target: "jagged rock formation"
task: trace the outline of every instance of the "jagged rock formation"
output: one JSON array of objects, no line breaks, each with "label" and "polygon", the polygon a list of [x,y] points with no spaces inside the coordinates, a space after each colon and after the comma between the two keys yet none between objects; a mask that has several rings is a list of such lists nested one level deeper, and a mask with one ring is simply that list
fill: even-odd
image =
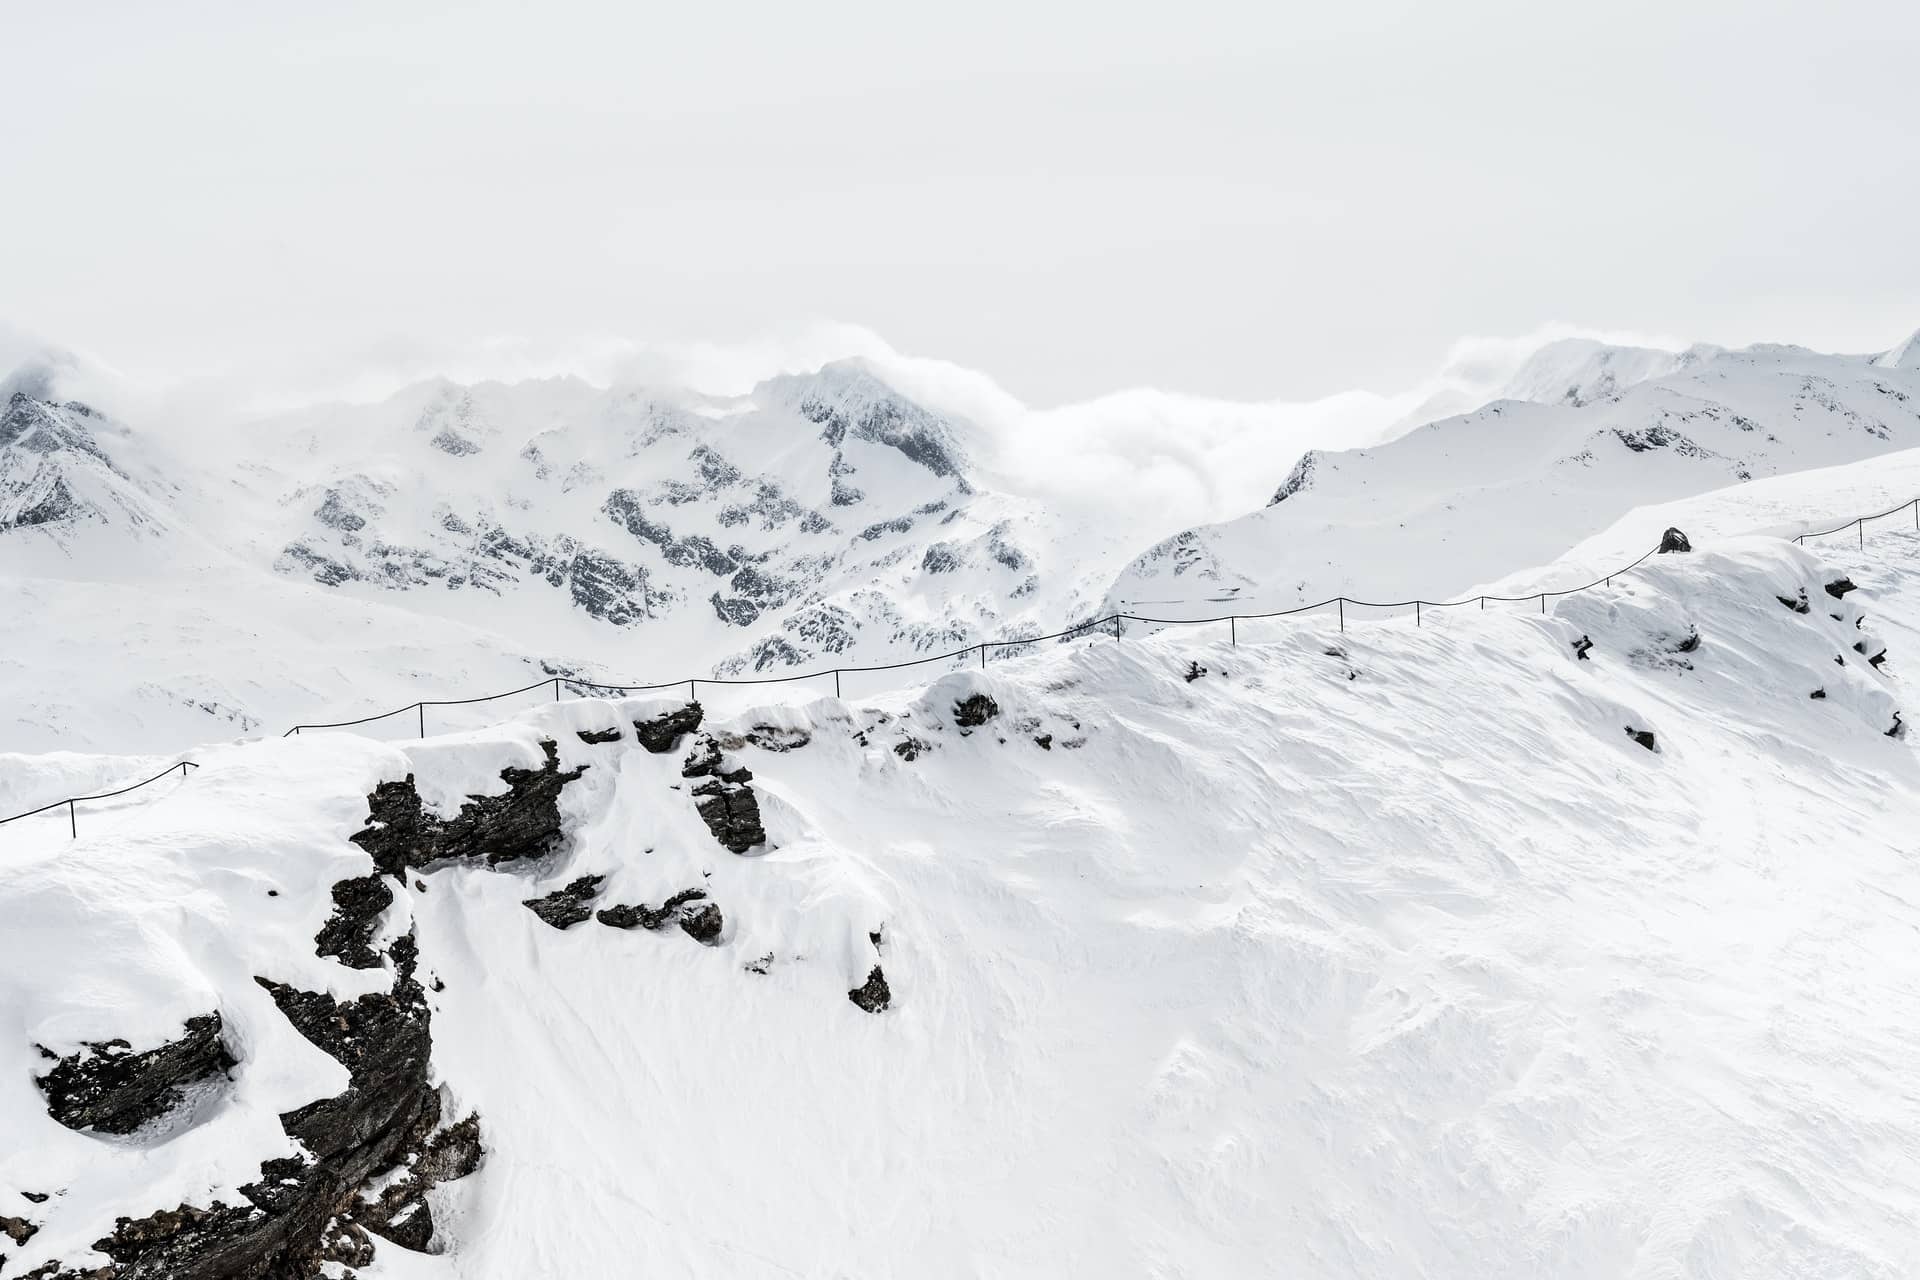
[{"label": "jagged rock formation", "polygon": [[1678,529],[1669,527],[1663,534],[1657,550],[1660,554],[1692,552],[1691,544],[1685,533]]},{"label": "jagged rock formation", "polygon": [[55,1066],[37,1081],[47,1098],[49,1114],[69,1128],[126,1136],[175,1110],[189,1087],[227,1075],[238,1063],[224,1042],[222,1017],[217,1011],[187,1020],[182,1037],[137,1053],[124,1039],[88,1044],[79,1052],[63,1057],[40,1051]]},{"label": "jagged rock formation", "polygon": [[542,857],[562,838],[557,796],[566,784],[581,776],[588,766],[564,772],[559,769],[557,744],[550,740],[541,744],[547,760],[538,771],[510,766],[500,772],[509,789],[499,796],[472,795],[456,816],[447,819],[425,812],[412,775],[399,782],[381,782],[369,797],[370,825],[351,839],[368,852],[381,872],[402,877],[405,870],[445,860],[483,860],[488,864]]},{"label": "jagged rock formation", "polygon": [[564,930],[593,916],[592,901],[598,896],[600,887],[605,878],[601,875],[588,875],[576,879],[561,889],[538,898],[525,900],[524,904],[546,923],[557,930]]},{"label": "jagged rock formation", "polygon": [[753,775],[746,767],[730,762],[717,743],[709,736],[703,734],[683,764],[682,775],[688,778],[705,778],[693,790],[697,812],[718,841],[732,852],[742,854],[766,841],[756,794],[749,784]]},{"label": "jagged rock formation", "polygon": [[647,751],[656,754],[666,754],[676,749],[684,736],[698,730],[703,720],[703,710],[699,702],[690,702],[686,706],[634,724],[638,740]]},{"label": "jagged rock formation", "polygon": [[393,901],[393,891],[384,875],[376,874],[339,881],[330,892],[336,907],[333,914],[316,937],[317,955],[335,958],[349,968],[370,969],[380,967],[381,957],[371,946],[382,915]]}]

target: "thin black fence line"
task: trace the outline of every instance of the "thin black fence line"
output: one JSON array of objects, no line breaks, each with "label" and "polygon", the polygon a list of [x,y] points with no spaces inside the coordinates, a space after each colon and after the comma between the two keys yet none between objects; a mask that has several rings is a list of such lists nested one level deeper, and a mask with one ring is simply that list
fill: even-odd
[{"label": "thin black fence line", "polygon": [[71,838],[77,838],[77,814],[75,808],[79,803],[109,799],[134,791],[170,776],[177,770],[184,780],[187,776],[187,770],[200,768],[197,762],[182,760],[169,765],[164,769],[151,777],[108,792],[64,798],[40,807],[0,819],[2,825],[65,807],[69,810]]},{"label": "thin black fence line", "polygon": [[[735,677],[696,677],[662,682],[625,684],[591,681],[575,676],[550,676],[519,689],[467,699],[422,700],[385,712],[343,722],[301,723],[282,734],[290,737],[304,730],[347,728],[391,718],[412,710],[419,713],[421,737],[425,735],[424,707],[470,705],[528,693],[552,683],[558,701],[562,686],[621,694],[646,693],[688,685],[690,696],[697,696],[698,684],[740,687],[833,678],[838,692],[842,675],[897,670],[961,659],[979,653],[983,664],[989,651],[1099,634],[1111,624],[1115,638],[1120,638],[1122,621],[1170,627],[1230,623],[1232,643],[1237,644],[1237,622],[1287,617],[1334,607],[1343,631],[1347,604],[1366,609],[1414,609],[1419,626],[1421,609],[1462,607],[1476,603],[1482,611],[1488,602],[1520,604],[1538,601],[1544,614],[1547,600],[1590,591],[1634,570],[1660,552],[1657,545],[1626,565],[1578,586],[1540,590],[1516,597],[1482,593],[1451,600],[1370,601],[1342,595],[1281,610],[1213,615],[1197,618],[1166,618],[1120,611],[1082,622],[1053,633],[1001,640],[982,640],[946,652],[903,661],[822,668],[785,676]],[[1863,529],[1864,520],[1882,518],[1913,506],[1920,529],[1920,498],[1913,498],[1881,512],[1854,518],[1826,530],[1804,532],[1794,537],[1796,543],[1853,528]]]}]

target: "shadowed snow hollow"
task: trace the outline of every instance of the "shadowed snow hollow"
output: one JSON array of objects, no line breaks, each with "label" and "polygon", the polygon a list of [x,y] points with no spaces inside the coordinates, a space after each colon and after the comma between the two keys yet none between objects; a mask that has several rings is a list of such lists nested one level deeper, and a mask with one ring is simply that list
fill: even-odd
[{"label": "shadowed snow hollow", "polygon": [[[1914,1252],[1920,1109],[1911,1089],[1920,879],[1909,852],[1920,773],[1899,728],[1902,665],[1920,644],[1915,542],[1890,538],[1867,559],[1835,561],[1765,538],[1706,545],[1540,615],[1460,612],[1416,628],[1297,620],[1239,634],[1105,637],[863,705],[831,700],[712,719],[674,701],[569,701],[488,731],[398,747],[329,734],[208,750],[192,780],[82,824],[0,832],[0,1212],[34,1228],[7,1270],[97,1266],[114,1221],[258,1192],[262,1161],[301,1157],[280,1116],[347,1088],[349,1070],[289,1023],[287,986],[342,1001],[404,988],[416,940],[421,1027],[430,1023],[434,1135],[474,1116],[485,1158],[428,1189],[432,1254],[404,1247],[376,1223],[361,1276],[702,1275],[1533,1277],[1905,1276]],[[35,1079],[91,1042],[151,1051],[217,1011],[235,1064],[187,1123],[132,1145],[56,1122]],[[339,1234],[396,1175],[379,1167],[339,1202]],[[373,880],[380,908],[343,906],[339,885]]]}]

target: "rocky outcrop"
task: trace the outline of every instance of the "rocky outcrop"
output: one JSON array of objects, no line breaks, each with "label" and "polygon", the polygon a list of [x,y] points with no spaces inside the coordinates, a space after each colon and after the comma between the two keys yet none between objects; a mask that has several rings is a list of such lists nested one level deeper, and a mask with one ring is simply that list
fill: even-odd
[{"label": "rocky outcrop", "polygon": [[726,757],[713,738],[703,735],[683,763],[683,777],[707,779],[693,789],[696,810],[717,840],[732,852],[741,854],[765,842],[766,837],[756,796],[750,784],[753,774],[744,767],[726,768]]},{"label": "rocky outcrop", "polygon": [[704,945],[716,945],[724,928],[724,918],[719,907],[707,900],[706,890],[694,888],[681,891],[671,896],[657,908],[640,905],[618,905],[599,911],[596,918],[604,925],[620,929],[639,928],[656,932],[669,923],[677,923],[683,931]]},{"label": "rocky outcrop", "polygon": [[70,1129],[127,1136],[176,1110],[190,1087],[225,1077],[238,1064],[224,1042],[222,1017],[217,1011],[187,1020],[182,1037],[137,1053],[124,1038],[85,1044],[82,1049],[63,1058],[42,1047],[40,1053],[56,1065],[38,1080],[51,1116]]},{"label": "rocky outcrop", "polygon": [[850,1001],[868,1013],[876,1014],[884,1011],[890,1006],[891,992],[881,966],[875,964],[863,984],[848,991]]},{"label": "rocky outcrop", "polygon": [[1849,577],[1843,576],[1833,581],[1826,583],[1824,589],[1829,596],[1835,599],[1841,599],[1847,594],[1858,589],[1856,584],[1852,583]]},{"label": "rocky outcrop", "polygon": [[333,887],[334,913],[316,936],[316,954],[337,959],[349,968],[370,969],[379,967],[382,961],[372,945],[382,915],[392,903],[393,893],[386,876],[376,874],[339,881]]},{"label": "rocky outcrop", "polygon": [[587,766],[567,772],[559,768],[556,743],[551,740],[541,743],[546,759],[542,769],[532,770],[509,766],[499,774],[509,787],[504,794],[492,796],[471,795],[455,817],[445,819],[425,811],[411,774],[402,782],[381,782],[369,796],[370,826],[350,838],[371,855],[379,871],[404,878],[405,870],[448,860],[483,861],[488,865],[543,856],[559,844],[562,835],[558,799],[564,786],[581,776]]},{"label": "rocky outcrop", "polygon": [[648,751],[655,754],[666,754],[676,749],[684,735],[697,731],[703,721],[703,708],[696,700],[680,708],[643,721],[634,721],[638,741]]},{"label": "rocky outcrop", "polygon": [[1789,611],[1804,615],[1810,613],[1810,605],[1807,598],[1805,589],[1803,588],[1797,593],[1797,597],[1776,596],[1777,600]]},{"label": "rocky outcrop", "polygon": [[[80,1272],[51,1263],[32,1274],[48,1280],[303,1280],[323,1274],[329,1261],[364,1266],[373,1259],[369,1230],[413,1248],[431,1244],[433,1227],[425,1192],[435,1183],[470,1172],[479,1162],[478,1120],[473,1116],[443,1130],[440,1094],[429,1083],[430,1013],[415,977],[416,947],[408,934],[390,948],[397,975],[392,990],[343,1001],[262,978],[256,980],[300,1033],[348,1069],[347,1091],[283,1114],[281,1127],[300,1144],[304,1154],[265,1161],[258,1181],[240,1188],[247,1205],[183,1205],[135,1219],[119,1218],[111,1233],[93,1244],[112,1265]],[[364,1199],[362,1190],[378,1178],[380,1193]]]},{"label": "rocky outcrop", "polygon": [[1693,551],[1688,536],[1677,528],[1669,527],[1663,534],[1658,550],[1659,553],[1685,553]]},{"label": "rocky outcrop", "polygon": [[576,731],[576,735],[582,743],[589,745],[600,745],[621,740],[623,736],[621,730],[616,727],[597,731]]},{"label": "rocky outcrop", "polygon": [[1000,708],[993,698],[983,693],[975,693],[955,702],[952,713],[955,725],[965,730],[978,727],[999,714]]},{"label": "rocky outcrop", "polygon": [[1656,736],[1652,731],[1637,729],[1628,725],[1625,730],[1627,736],[1640,746],[1650,751],[1657,751]]},{"label": "rocky outcrop", "polygon": [[592,900],[598,896],[604,875],[587,875],[574,880],[563,888],[541,897],[527,900],[522,903],[554,929],[563,930],[588,920],[593,915]]}]

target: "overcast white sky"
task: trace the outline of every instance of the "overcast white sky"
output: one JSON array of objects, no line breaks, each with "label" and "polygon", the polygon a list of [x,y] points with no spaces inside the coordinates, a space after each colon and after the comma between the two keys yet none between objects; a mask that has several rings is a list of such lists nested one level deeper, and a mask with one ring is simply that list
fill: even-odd
[{"label": "overcast white sky", "polygon": [[1829,349],[1881,349],[1920,325],[1920,7],[1909,3],[1239,3],[509,4],[5,3],[0,68],[0,319],[93,353],[139,378],[271,368],[292,379],[455,363],[478,350],[559,352],[609,342],[762,340],[825,319],[867,326],[896,347],[980,369],[1037,405],[1144,385],[1246,400],[1408,386],[1464,334],[1526,334],[1552,322],[1732,343],[1783,339]]}]

